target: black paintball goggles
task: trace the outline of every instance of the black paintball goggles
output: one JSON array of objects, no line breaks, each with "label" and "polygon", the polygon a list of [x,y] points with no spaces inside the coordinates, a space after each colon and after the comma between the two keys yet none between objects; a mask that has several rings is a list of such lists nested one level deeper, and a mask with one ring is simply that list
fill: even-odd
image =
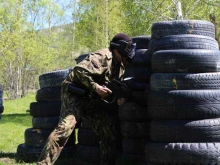
[{"label": "black paintball goggles", "polygon": [[136,45],[136,43],[132,43],[132,41],[126,42],[128,41],[120,40],[116,42],[110,42],[110,47],[114,49],[117,49],[120,54],[124,57],[125,57],[127,61],[131,62],[135,55]]}]

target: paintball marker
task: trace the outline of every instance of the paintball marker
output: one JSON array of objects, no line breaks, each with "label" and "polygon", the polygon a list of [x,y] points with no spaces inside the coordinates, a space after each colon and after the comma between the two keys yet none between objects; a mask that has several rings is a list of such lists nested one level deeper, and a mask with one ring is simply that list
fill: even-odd
[{"label": "paintball marker", "polygon": [[[132,77],[128,77],[121,81],[114,79],[111,81],[105,84],[105,86],[111,90],[112,92],[113,93],[109,96],[105,98],[102,98],[105,102],[110,104],[118,100],[119,99],[124,98],[127,100],[133,99],[132,98],[132,91],[135,90],[139,90],[137,91],[143,90],[144,87],[136,85],[134,82],[134,78]],[[69,84],[68,87],[68,91],[72,93],[77,95],[78,96],[85,96],[89,93],[86,92],[86,90],[76,87],[74,84]],[[101,97],[95,92],[94,92],[90,95],[93,97]]]}]

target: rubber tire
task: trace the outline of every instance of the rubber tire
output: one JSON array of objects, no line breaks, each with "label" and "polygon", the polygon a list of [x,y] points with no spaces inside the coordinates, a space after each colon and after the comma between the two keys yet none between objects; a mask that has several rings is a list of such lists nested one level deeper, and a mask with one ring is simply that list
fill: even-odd
[{"label": "rubber tire", "polygon": [[36,100],[37,102],[44,101],[60,101],[61,99],[61,88],[59,87],[44,87],[46,88],[42,88],[38,90],[36,96]]},{"label": "rubber tire", "polygon": [[164,50],[155,52],[152,56],[152,72],[157,73],[199,73],[212,72],[216,72],[220,71],[220,51],[213,50],[191,49],[185,49],[179,50],[181,49],[177,50]]},{"label": "rubber tire", "polygon": [[[16,160],[20,162],[24,162],[28,163],[31,162],[36,162],[40,156],[42,149],[43,148],[28,147],[23,143],[24,144],[19,144],[17,147],[17,158]],[[60,158],[72,157],[75,150],[76,150],[75,146],[70,146],[72,147],[64,147],[59,157]]]},{"label": "rubber tire", "polygon": [[0,114],[4,112],[4,106],[2,105],[0,105]]},{"label": "rubber tire", "polygon": [[191,34],[208,36],[214,38],[215,38],[215,28],[214,24],[208,21],[202,20],[174,20],[172,21],[164,21],[158,22],[153,24],[151,29],[152,33],[151,37],[153,38],[151,39],[162,38],[168,35],[190,34]]},{"label": "rubber tire", "polygon": [[151,119],[158,120],[197,120],[204,119],[219,118],[220,116],[220,90],[171,90],[173,91],[159,92],[150,92],[148,96],[148,112]]},{"label": "rubber tire", "polygon": [[217,119],[194,120],[164,120],[152,121],[150,125],[150,137],[152,141],[157,142],[219,142],[220,140],[220,133],[219,135],[220,129],[220,118],[215,118]]},{"label": "rubber tire", "polygon": [[39,78],[39,84],[40,88],[51,87],[60,87],[62,82],[64,81],[64,80],[69,74],[72,70],[73,69],[65,69],[63,70],[59,70],[45,73],[40,75]]},{"label": "rubber tire", "polygon": [[[53,116],[51,117],[33,117],[32,120],[32,124],[33,128],[40,129],[53,129],[58,125],[60,116]],[[80,120],[78,121],[77,122],[75,126],[75,128],[80,128],[81,126],[81,122]]]},{"label": "rubber tire", "polygon": [[150,86],[152,91],[160,91],[179,90],[193,90],[198,89],[196,90],[203,89],[220,89],[220,72],[214,72],[212,73],[187,73],[158,73],[152,74],[151,79]]},{"label": "rubber tire", "polygon": [[134,36],[136,37],[132,37],[132,42],[135,43],[136,43],[136,49],[148,49],[148,46],[151,39],[151,36]]},{"label": "rubber tire", "polygon": [[149,55],[152,56],[153,53],[160,50],[182,49],[206,49],[215,50],[219,50],[219,46],[217,41],[214,39],[210,37],[199,35],[184,34],[182,35],[170,35],[160,39],[155,39],[150,41],[148,51],[149,51]]},{"label": "rubber tire", "polygon": [[[27,147],[42,148],[43,148],[49,136],[53,130],[47,130],[39,129],[27,128],[25,131],[25,144]],[[64,146],[71,146],[75,145],[75,131],[73,131],[73,132],[69,138],[66,145]]]},{"label": "rubber tire", "polygon": [[32,120],[32,125],[34,129],[54,129],[58,124],[59,120],[59,116],[54,116],[52,117],[33,117]]},{"label": "rubber tire", "polygon": [[60,115],[61,103],[61,102],[57,101],[59,102],[34,102],[30,103],[30,115],[36,117],[47,117],[58,116]]},{"label": "rubber tire", "polygon": [[149,164],[160,165],[170,164],[175,165],[173,164],[184,165],[215,165],[219,164],[220,147],[220,143],[153,143],[149,142],[146,144],[145,151],[145,156],[146,160]]},{"label": "rubber tire", "polygon": [[3,92],[4,94],[3,90],[3,87],[0,83],[0,98],[3,98]]}]

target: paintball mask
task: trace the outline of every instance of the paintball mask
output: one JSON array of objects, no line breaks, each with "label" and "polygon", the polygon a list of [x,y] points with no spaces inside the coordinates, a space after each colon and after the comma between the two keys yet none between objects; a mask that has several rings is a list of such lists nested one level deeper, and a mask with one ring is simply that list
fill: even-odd
[{"label": "paintball mask", "polygon": [[131,41],[129,42],[122,40],[120,40],[116,42],[110,42],[110,47],[114,49],[118,50],[118,52],[122,55],[120,56],[125,57],[128,62],[131,62],[133,58],[135,55],[136,43],[132,43]]}]

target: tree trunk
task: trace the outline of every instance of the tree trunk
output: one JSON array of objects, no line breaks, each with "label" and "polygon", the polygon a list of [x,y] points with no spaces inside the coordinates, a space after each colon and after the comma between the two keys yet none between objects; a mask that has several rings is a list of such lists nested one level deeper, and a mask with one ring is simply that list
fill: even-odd
[{"label": "tree trunk", "polygon": [[73,21],[72,28],[72,53],[73,51],[72,56],[72,61],[74,61],[75,56],[74,52],[75,46],[75,29],[76,15],[76,0],[73,0],[73,10],[72,17]]},{"label": "tree trunk", "polygon": [[178,20],[182,20],[183,18],[182,9],[182,5],[180,0],[172,0],[175,6],[173,13],[174,11],[174,19]]},{"label": "tree trunk", "polygon": [[210,21],[214,24],[215,28],[215,38],[219,45],[219,50],[220,48],[220,35],[218,31],[218,24],[216,18],[217,17],[213,14],[210,14],[209,17],[210,17]]},{"label": "tree trunk", "polygon": [[105,30],[106,42],[105,47],[108,47],[109,43],[108,42],[108,0],[105,1],[105,7],[106,5],[105,10]]},{"label": "tree trunk", "polygon": [[19,83],[20,77],[20,68],[18,65],[17,69],[17,73],[16,84],[16,89],[15,96],[16,94],[15,98],[19,98],[20,96],[20,86],[19,88],[20,84],[20,81]]}]

